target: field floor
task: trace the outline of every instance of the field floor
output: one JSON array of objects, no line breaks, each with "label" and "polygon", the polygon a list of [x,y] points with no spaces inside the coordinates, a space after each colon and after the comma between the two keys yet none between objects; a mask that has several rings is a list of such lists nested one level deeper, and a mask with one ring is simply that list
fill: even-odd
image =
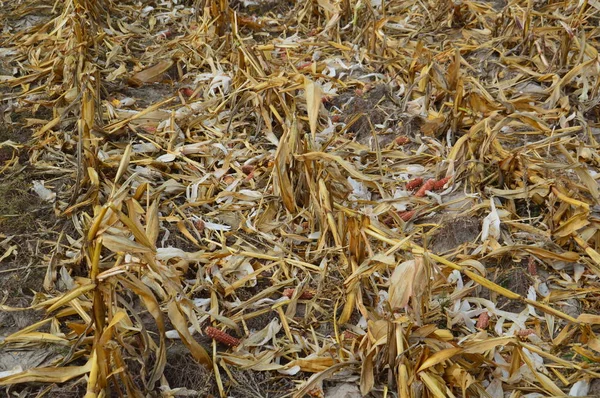
[{"label": "field floor", "polygon": [[531,398],[600,395],[600,144],[600,5],[599,1],[301,0],[61,0],[0,0],[0,394],[9,397],[327,397],[434,397]]}]

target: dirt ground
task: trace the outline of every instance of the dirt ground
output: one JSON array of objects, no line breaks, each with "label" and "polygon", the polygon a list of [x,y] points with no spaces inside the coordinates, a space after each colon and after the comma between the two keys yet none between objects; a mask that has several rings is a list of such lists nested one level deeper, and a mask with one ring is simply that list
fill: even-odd
[{"label": "dirt ground", "polygon": [[[0,52],[0,386],[9,397],[82,397],[88,392],[111,391],[110,396],[276,398],[306,396],[324,398],[389,397],[404,387],[404,396],[538,397],[584,391],[591,397],[600,389],[598,262],[600,257],[599,120],[597,61],[597,5],[494,0],[485,2],[231,0],[227,1],[66,2],[55,7],[37,0],[18,0],[5,5]],[[37,375],[36,367],[75,372],[78,376]]]}]

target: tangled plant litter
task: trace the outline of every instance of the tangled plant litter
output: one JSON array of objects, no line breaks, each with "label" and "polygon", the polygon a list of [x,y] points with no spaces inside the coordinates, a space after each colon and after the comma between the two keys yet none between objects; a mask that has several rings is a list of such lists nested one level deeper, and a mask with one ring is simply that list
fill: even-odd
[{"label": "tangled plant litter", "polygon": [[[47,235],[38,240],[44,272],[26,304],[11,302],[6,284],[2,312],[18,316],[32,310],[40,317],[16,330],[0,330],[3,351],[54,349],[43,359],[0,370],[0,384],[11,392],[38,394],[37,383],[79,382],[88,397],[201,394],[166,377],[174,340],[184,346],[194,362],[211,372],[212,395],[229,396],[236,387],[240,371],[281,375],[288,396],[323,396],[336,382],[356,383],[363,395],[413,397],[480,396],[556,396],[598,394],[598,278],[600,274],[598,161],[599,107],[598,5],[594,2],[359,1],[236,1],[154,2],[69,0],[50,6],[37,0],[22,0],[7,6],[0,43],[0,76],[4,125],[0,137],[2,185],[27,167],[38,171],[29,188],[61,223],[47,223]],[[28,252],[22,236],[5,227],[17,215],[8,210],[0,216],[0,272],[13,274],[21,268],[9,265]],[[462,220],[478,219],[478,235],[458,239]],[[17,128],[32,130],[27,144],[14,139]],[[435,245],[444,239],[456,245]]]}]

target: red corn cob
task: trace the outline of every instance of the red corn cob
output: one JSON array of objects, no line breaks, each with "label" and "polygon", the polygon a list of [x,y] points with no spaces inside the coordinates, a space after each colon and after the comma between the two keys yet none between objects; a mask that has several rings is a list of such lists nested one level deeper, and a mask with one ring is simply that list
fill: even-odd
[{"label": "red corn cob", "polygon": [[424,197],[426,191],[431,191],[433,188],[435,184],[435,180],[434,179],[430,179],[415,193],[415,197]]},{"label": "red corn cob", "polygon": [[398,214],[403,221],[409,221],[415,214],[416,213],[415,210],[409,210],[411,211],[406,211],[398,213]]},{"label": "red corn cob", "polygon": [[142,129],[149,133],[155,133],[157,129],[156,126],[143,126]]},{"label": "red corn cob", "polygon": [[347,330],[342,333],[342,339],[345,340],[351,340],[355,339],[360,336],[359,335],[355,333],[348,330]]},{"label": "red corn cob", "polygon": [[198,219],[198,220],[193,223],[198,231],[198,232],[202,232],[205,228],[205,224],[203,220]]},{"label": "red corn cob", "polygon": [[[314,291],[310,290],[305,290],[300,294],[299,299],[310,299],[315,296],[314,295]],[[289,298],[291,298],[295,292],[296,289],[293,288],[289,288],[284,290],[283,295]]]},{"label": "red corn cob", "polygon": [[535,334],[535,331],[530,329],[521,329],[523,330],[516,331],[515,334],[519,337],[523,339],[532,334]]},{"label": "red corn cob", "polygon": [[325,395],[324,394],[323,390],[318,387],[316,387],[308,391],[307,395],[312,398],[324,398]]},{"label": "red corn cob", "polygon": [[453,177],[449,176],[439,180],[434,183],[433,189],[437,190],[442,189],[447,182]]},{"label": "red corn cob", "polygon": [[232,347],[236,346],[240,344],[240,340],[230,335],[225,332],[213,327],[205,327],[205,333],[210,337],[215,340],[228,346]]},{"label": "red corn cob", "polygon": [[399,136],[395,139],[395,143],[398,145],[403,145],[408,143],[409,142],[410,142],[409,138],[405,136]]},{"label": "red corn cob", "polygon": [[533,257],[529,257],[528,264],[528,271],[530,275],[537,275],[537,267],[535,261]]},{"label": "red corn cob", "polygon": [[187,97],[191,97],[194,92],[195,91],[190,88],[186,87],[182,88],[181,87],[180,91],[183,95]]},{"label": "red corn cob", "polygon": [[423,184],[423,178],[418,177],[413,179],[406,184],[406,189],[408,190],[412,190],[416,188],[417,188]]},{"label": "red corn cob", "polygon": [[241,168],[242,172],[247,175],[248,175],[254,171],[255,167],[254,165],[243,165]]},{"label": "red corn cob", "polygon": [[489,319],[490,319],[489,315],[487,312],[487,311],[480,314],[478,320],[476,324],[476,327],[480,329],[487,329],[487,328],[489,324]]},{"label": "red corn cob", "polygon": [[299,298],[307,300],[313,298],[315,294],[315,292],[311,290],[307,290],[302,292]]}]

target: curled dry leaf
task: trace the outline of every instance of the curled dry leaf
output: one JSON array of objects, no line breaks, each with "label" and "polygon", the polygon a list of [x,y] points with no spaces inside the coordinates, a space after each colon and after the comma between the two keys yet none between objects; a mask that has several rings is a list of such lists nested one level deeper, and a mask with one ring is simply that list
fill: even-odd
[{"label": "curled dry leaf", "polygon": [[389,300],[392,308],[405,308],[411,298],[420,294],[426,286],[426,282],[423,257],[416,257],[415,259],[406,261],[396,266],[390,278],[388,291],[389,293]]},{"label": "curled dry leaf", "polygon": [[[0,89],[3,94],[0,152],[0,288],[6,297],[0,308],[24,328],[1,337],[0,361],[50,347],[53,355],[37,368],[6,366],[0,385],[35,395],[60,396],[59,387],[36,385],[83,379],[88,396],[153,396],[157,395],[240,396],[239,383],[251,396],[324,394],[323,386],[341,379],[360,385],[362,395],[396,393],[402,398],[489,395],[495,397],[529,395],[558,396],[594,394],[589,378],[599,374],[598,301],[600,201],[598,66],[600,42],[598,2],[491,2],[333,1],[163,1],[138,7],[132,1],[84,0],[56,2],[52,10],[41,0],[4,1],[0,23]],[[237,348],[208,353],[196,338],[205,334]],[[190,356],[212,374],[197,374],[185,363]],[[202,326],[212,322],[246,337],[241,341],[223,331]],[[33,322],[22,309],[47,310]],[[230,382],[243,373],[257,383]],[[176,336],[183,355],[166,341]]]}]

